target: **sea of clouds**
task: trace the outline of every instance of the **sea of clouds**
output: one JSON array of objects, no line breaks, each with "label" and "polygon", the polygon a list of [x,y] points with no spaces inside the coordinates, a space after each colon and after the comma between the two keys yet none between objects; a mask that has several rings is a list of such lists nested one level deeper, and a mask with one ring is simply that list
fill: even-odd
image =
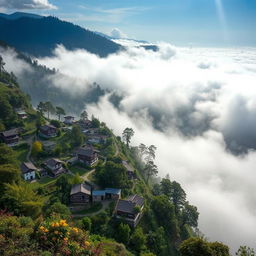
[{"label": "sea of clouds", "polygon": [[[60,75],[53,78],[55,86],[73,94],[86,90],[86,86],[94,82],[98,83],[101,87],[110,91],[109,95],[105,95],[98,103],[85,106],[89,113],[94,115],[107,123],[117,135],[121,135],[123,128],[132,127],[135,131],[135,135],[132,141],[133,146],[142,143],[148,145],[153,144],[157,146],[157,155],[156,162],[159,168],[159,175],[163,177],[168,173],[173,180],[179,181],[186,191],[190,203],[196,205],[200,213],[199,224],[200,230],[212,241],[221,241],[231,246],[233,253],[241,244],[256,247],[256,195],[255,191],[256,175],[256,94],[256,48],[234,48],[230,49],[212,48],[185,48],[175,47],[166,43],[158,43],[159,51],[149,51],[126,42],[127,50],[111,55],[106,58],[100,58],[83,50],[69,51],[62,46],[55,48],[54,57],[39,59],[39,63],[57,69],[61,72],[62,78],[58,79]],[[122,97],[117,107],[109,100],[113,91]],[[69,84],[75,79],[86,81],[82,86],[75,83]],[[15,72],[10,56],[7,68]]]}]

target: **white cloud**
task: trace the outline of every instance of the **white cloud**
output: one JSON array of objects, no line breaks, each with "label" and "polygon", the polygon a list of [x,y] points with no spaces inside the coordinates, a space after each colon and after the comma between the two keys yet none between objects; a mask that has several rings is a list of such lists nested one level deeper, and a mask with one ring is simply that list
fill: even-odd
[{"label": "white cloud", "polygon": [[49,0],[0,0],[0,7],[6,8],[9,9],[20,9],[24,10],[29,9],[57,9],[57,7],[52,4],[47,1]]},{"label": "white cloud", "polygon": [[232,154],[226,148],[239,150],[251,148],[256,148],[256,137],[255,133],[256,121],[256,49],[252,48],[236,49],[177,48],[165,43],[158,43],[159,51],[155,52],[136,47],[127,47],[127,51],[113,54],[106,58],[100,58],[83,50],[69,51],[60,46],[55,51],[55,57],[38,60],[43,64],[57,68],[66,76],[87,81],[84,85],[74,84],[68,79],[64,83],[56,79],[55,85],[64,89],[79,93],[90,83],[96,82],[106,89],[113,90],[124,96],[117,110],[110,102],[107,96],[103,97],[98,104],[87,106],[88,111],[96,116],[113,128],[116,134],[120,135],[125,127],[133,127],[136,132],[132,144],[137,145],[142,142],[148,145],[154,143],[157,147],[157,157],[156,161],[162,176],[169,173],[171,177],[181,183],[187,193],[189,201],[198,207],[200,214],[199,226],[208,238],[226,243],[235,251],[240,245],[246,244],[254,248],[256,233],[256,196],[254,192],[256,176],[255,168],[256,162],[256,153],[254,149],[239,155]]},{"label": "white cloud", "polygon": [[120,29],[116,28],[115,28],[111,31],[110,36],[116,39],[120,39],[127,38],[127,35],[123,33]]}]

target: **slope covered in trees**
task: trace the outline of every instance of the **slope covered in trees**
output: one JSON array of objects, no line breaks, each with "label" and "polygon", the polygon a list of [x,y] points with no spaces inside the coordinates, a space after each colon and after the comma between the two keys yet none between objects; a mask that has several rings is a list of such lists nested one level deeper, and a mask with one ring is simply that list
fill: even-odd
[{"label": "slope covered in trees", "polygon": [[69,22],[62,21],[52,16],[40,18],[42,19],[27,17],[21,17],[17,19],[10,19],[2,16],[0,19],[0,39],[6,42],[20,51],[37,57],[42,56],[51,56],[52,52],[57,44],[63,44],[67,49],[72,50],[80,48],[103,57],[107,56],[109,54],[114,53],[120,50],[121,46],[104,37]]}]

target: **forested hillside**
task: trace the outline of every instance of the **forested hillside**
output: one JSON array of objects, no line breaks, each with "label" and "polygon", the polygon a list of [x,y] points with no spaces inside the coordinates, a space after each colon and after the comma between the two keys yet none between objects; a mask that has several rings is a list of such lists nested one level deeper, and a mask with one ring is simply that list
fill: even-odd
[{"label": "forested hillside", "polygon": [[61,44],[70,50],[79,49],[77,48],[84,49],[101,57],[105,57],[110,54],[121,50],[121,46],[104,37],[69,22],[62,21],[57,18],[49,16],[49,17],[38,18],[21,16],[20,18],[14,19],[2,16],[0,19],[0,40],[2,40],[14,47],[18,50],[36,57],[43,56],[51,56],[57,44]]},{"label": "forested hillside", "polygon": [[[14,75],[5,71],[3,60],[1,58],[0,87],[1,112],[0,121],[1,133],[11,128],[20,128],[20,142],[14,146],[8,146],[4,142],[0,144],[0,254],[6,256],[22,255],[20,256],[35,255],[47,256],[54,255],[127,255],[150,256],[158,255],[163,256],[230,256],[229,249],[225,244],[217,242],[212,243],[205,240],[198,230],[198,222],[199,214],[196,207],[190,204],[187,200],[185,191],[178,182],[170,180],[171,177],[157,178],[158,168],[154,162],[158,149],[153,145],[147,146],[143,144],[136,146],[130,146],[134,131],[130,128],[125,128],[121,137],[113,134],[106,125],[93,117],[90,121],[86,112],[81,112],[81,120],[69,122],[69,115],[63,123],[61,117],[65,115],[65,109],[54,105],[50,102],[40,102],[35,111],[31,106],[28,97],[22,93]],[[120,198],[116,200],[102,200],[87,204],[73,205],[71,196],[73,189],[82,184],[92,187],[92,192],[97,186],[97,193],[102,193],[103,189],[109,187],[121,190]],[[143,201],[143,207],[134,206],[133,214],[140,217],[134,226],[129,224],[126,217],[117,218],[117,209],[120,202],[127,202],[135,195]],[[95,149],[99,158],[90,166],[77,162],[72,162],[78,149],[83,149],[87,147]],[[44,165],[50,160],[58,158],[62,164],[63,172],[54,176]],[[29,166],[36,166],[36,177],[27,179],[22,167],[22,163],[28,165],[29,160]],[[57,130],[53,137],[42,137],[42,127],[48,126]],[[254,255],[251,249],[246,247],[240,247],[238,255]],[[21,117],[16,109],[23,109],[26,115]],[[56,120],[50,118],[50,113],[56,113]],[[96,136],[100,137],[100,141],[91,141]],[[49,142],[54,145],[53,149],[48,149]],[[90,125],[84,130],[84,125]]]}]

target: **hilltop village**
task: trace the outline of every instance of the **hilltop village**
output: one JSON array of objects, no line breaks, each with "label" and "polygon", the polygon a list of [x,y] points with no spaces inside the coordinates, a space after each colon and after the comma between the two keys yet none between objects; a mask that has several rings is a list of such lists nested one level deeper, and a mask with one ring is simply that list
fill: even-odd
[{"label": "hilltop village", "polygon": [[0,254],[6,256],[19,255],[23,256],[78,255],[136,255],[140,256],[169,255],[188,256],[187,249],[199,243],[215,252],[219,250],[229,253],[228,247],[220,243],[209,243],[198,237],[198,209],[187,201],[185,192],[179,183],[167,177],[162,179],[157,177],[158,168],[154,161],[158,150],[154,145],[146,145],[130,146],[135,130],[125,126],[123,132],[119,137],[102,122],[93,116],[89,118],[85,110],[75,116],[69,114],[64,106],[55,106],[52,101],[39,102],[37,106],[32,107],[29,96],[24,94],[20,89],[15,76],[5,71],[2,64],[0,71],[0,188]]}]

